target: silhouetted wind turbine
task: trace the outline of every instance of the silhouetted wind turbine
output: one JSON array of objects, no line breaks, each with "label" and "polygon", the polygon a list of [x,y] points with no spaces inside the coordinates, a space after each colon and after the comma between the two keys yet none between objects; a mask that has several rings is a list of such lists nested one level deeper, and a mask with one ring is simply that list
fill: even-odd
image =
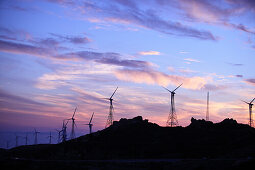
[{"label": "silhouetted wind turbine", "polygon": [[34,130],[34,134],[35,138],[34,142],[35,146],[38,142],[37,137],[39,136],[37,134],[41,133],[39,132],[35,129]]},{"label": "silhouetted wind turbine", "polygon": [[252,103],[255,99],[255,97],[252,101],[251,99],[251,102],[248,103],[248,102],[241,100],[244,102],[249,105],[249,124],[252,128],[253,127],[253,123],[252,114],[252,108],[253,104]]},{"label": "silhouetted wind turbine", "polygon": [[93,124],[91,123],[93,118],[94,112],[93,113],[90,120],[88,124],[84,124],[89,126],[90,134],[92,133],[92,128]]},{"label": "silhouetted wind turbine", "polygon": [[171,106],[170,111],[166,124],[166,126],[169,126],[170,124],[170,127],[177,126],[178,124],[177,116],[175,111],[175,107],[174,98],[175,92],[182,84],[180,85],[172,91],[171,91],[168,89],[164,87],[162,88],[164,88],[169,92],[171,93],[170,102],[171,102]]},{"label": "silhouetted wind turbine", "polygon": [[18,141],[20,136],[16,135],[16,148],[18,145]]},{"label": "silhouetted wind turbine", "polygon": [[50,131],[50,135],[46,137],[49,138],[49,144],[53,143],[52,142],[52,136]]},{"label": "silhouetted wind turbine", "polygon": [[61,138],[60,140],[62,130],[57,130],[56,128],[56,130],[58,133],[58,143],[60,143],[60,142]]},{"label": "silhouetted wind turbine", "polygon": [[70,139],[74,139],[75,137],[75,131],[74,126],[76,126],[77,127],[75,123],[75,118],[74,118],[77,108],[78,107],[76,107],[73,114],[72,118],[71,118],[67,120],[72,120],[72,127],[70,137]]},{"label": "silhouetted wind turbine", "polygon": [[114,110],[113,105],[113,98],[112,98],[117,90],[119,88],[117,87],[115,91],[113,93],[110,98],[102,98],[110,101],[110,104],[109,113],[105,128],[112,125],[113,123],[113,114]]},{"label": "silhouetted wind turbine", "polygon": [[25,143],[26,146],[28,143],[28,136],[26,132]]},{"label": "silhouetted wind turbine", "polygon": [[63,121],[62,132],[62,142],[65,142],[67,139],[67,128],[68,120],[69,120],[68,118],[66,124],[64,119]]}]

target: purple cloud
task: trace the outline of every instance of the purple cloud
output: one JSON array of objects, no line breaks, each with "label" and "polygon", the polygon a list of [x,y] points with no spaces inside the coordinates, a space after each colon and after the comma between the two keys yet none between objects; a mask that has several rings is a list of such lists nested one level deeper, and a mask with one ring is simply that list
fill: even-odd
[{"label": "purple cloud", "polygon": [[134,24],[166,34],[170,35],[174,35],[197,38],[204,40],[216,40],[215,36],[210,32],[196,29],[189,26],[186,26],[178,22],[166,20],[161,17],[157,14],[158,9],[152,9],[144,10],[140,9],[134,1],[126,0],[128,1],[120,0],[110,0],[112,1],[107,1],[107,3],[103,1],[99,3],[94,1],[93,2],[89,1],[82,4],[75,4],[81,8],[87,10],[87,14],[92,13],[102,18],[107,21],[111,21],[123,23],[127,23]]},{"label": "purple cloud", "polygon": [[244,76],[242,75],[235,75],[236,77],[241,78]]},{"label": "purple cloud", "polygon": [[70,53],[54,56],[59,59],[70,60],[77,59],[81,59],[89,61],[94,61],[98,63],[105,64],[121,66],[127,67],[142,68],[146,68],[151,66],[152,65],[148,62],[139,60],[134,60],[122,59],[120,54],[111,52],[105,53],[94,52],[88,51],[82,51],[78,52]]},{"label": "purple cloud", "polygon": [[254,86],[255,86],[255,79],[247,79],[243,82],[247,82],[246,83],[251,85]]},{"label": "purple cloud", "polygon": [[250,9],[251,11],[255,12],[255,1],[253,0],[227,0],[227,2],[231,3],[237,7],[242,8]]},{"label": "purple cloud", "polygon": [[28,32],[27,32],[23,30],[15,30],[3,27],[0,27],[0,37],[1,39],[12,40],[22,40],[20,41],[32,39],[31,33],[30,35]]},{"label": "purple cloud", "polygon": [[0,51],[4,52],[20,54],[27,54],[37,56],[47,56],[53,52],[49,50],[49,49],[41,47],[39,47],[32,45],[19,43],[15,43],[13,42],[0,40]]},{"label": "purple cloud", "polygon": [[52,34],[50,35],[52,35],[59,38],[59,39],[64,40],[71,43],[76,44],[86,44],[92,41],[88,38],[84,36],[65,36],[57,34],[50,33]]}]

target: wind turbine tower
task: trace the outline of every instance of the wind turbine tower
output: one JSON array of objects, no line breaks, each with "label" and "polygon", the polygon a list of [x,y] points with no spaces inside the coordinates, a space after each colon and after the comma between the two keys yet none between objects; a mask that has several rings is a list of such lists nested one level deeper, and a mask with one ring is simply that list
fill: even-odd
[{"label": "wind turbine tower", "polygon": [[254,126],[252,116],[252,108],[253,104],[252,103],[255,99],[255,97],[252,101],[251,99],[251,102],[248,103],[248,102],[241,100],[244,102],[249,105],[249,124],[248,122],[249,126],[253,127]]},{"label": "wind turbine tower", "polygon": [[72,118],[71,118],[67,120],[72,120],[72,127],[70,137],[70,139],[74,139],[75,137],[75,128],[74,130],[75,126],[74,128],[75,125],[77,127],[75,123],[75,118],[74,118],[77,108],[78,107],[76,107],[73,114]]},{"label": "wind turbine tower", "polygon": [[18,141],[20,136],[17,136],[16,134],[16,148],[18,145]]},{"label": "wind turbine tower", "polygon": [[58,143],[60,143],[61,139],[61,134],[62,130],[57,130],[56,128],[56,130],[58,133]]},{"label": "wind turbine tower", "polygon": [[35,145],[38,144],[38,138],[37,140],[38,134],[41,132],[38,132],[35,128],[34,130],[34,134],[35,138],[34,143]]},{"label": "wind turbine tower", "polygon": [[209,121],[209,92],[207,92],[207,106],[206,117],[206,121]]},{"label": "wind turbine tower", "polygon": [[90,120],[88,124],[84,124],[89,126],[90,134],[92,133],[92,128],[93,124],[91,123],[93,118],[94,112],[93,113]]},{"label": "wind turbine tower", "polygon": [[60,132],[62,131],[62,142],[65,142],[67,139],[67,129],[68,119],[66,123],[65,124],[65,120],[63,120],[63,124],[62,129]]},{"label": "wind turbine tower", "polygon": [[112,98],[117,90],[119,88],[117,87],[113,93],[110,98],[103,98],[110,101],[110,105],[108,118],[106,124],[105,128],[107,128],[107,127],[112,125],[113,123],[113,114],[114,110],[113,105],[113,98]]},{"label": "wind turbine tower", "polygon": [[25,141],[25,145],[29,144],[28,143],[28,134],[26,133]]},{"label": "wind turbine tower", "polygon": [[50,131],[50,135],[46,138],[49,138],[49,144],[53,143],[52,142],[52,136]]},{"label": "wind turbine tower", "polygon": [[162,88],[165,88],[169,93],[170,91],[171,96],[170,97],[171,106],[170,111],[166,124],[166,126],[171,126],[169,127],[177,126],[178,124],[177,116],[176,113],[175,108],[174,95],[176,94],[175,92],[182,84],[180,85],[172,91],[171,91],[168,89],[164,87]]}]

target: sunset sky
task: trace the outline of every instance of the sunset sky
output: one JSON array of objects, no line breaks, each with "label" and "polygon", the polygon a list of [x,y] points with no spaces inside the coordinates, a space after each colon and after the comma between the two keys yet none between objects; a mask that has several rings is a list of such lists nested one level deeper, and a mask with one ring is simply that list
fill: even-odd
[{"label": "sunset sky", "polygon": [[111,95],[118,85],[119,87],[114,97],[114,121],[123,118],[131,118],[140,115],[154,123],[165,127],[170,108],[169,101],[170,94],[162,86],[172,90],[181,83],[184,83],[176,92],[175,100],[177,117],[180,125],[185,126],[189,125],[191,117],[205,119],[207,90],[210,92],[210,121],[219,122],[226,118],[234,118],[240,123],[248,124],[248,105],[239,100],[250,102],[255,96],[255,0],[249,0],[133,0],[76,1],[68,0],[1,0],[0,6],[0,131],[17,133],[31,131],[35,128],[43,132],[49,132],[61,128],[62,120],[70,117],[77,106],[77,133],[85,134],[89,131],[88,126],[82,125],[89,122],[91,114],[95,111],[93,131],[104,129],[109,111],[109,101],[101,99]]}]

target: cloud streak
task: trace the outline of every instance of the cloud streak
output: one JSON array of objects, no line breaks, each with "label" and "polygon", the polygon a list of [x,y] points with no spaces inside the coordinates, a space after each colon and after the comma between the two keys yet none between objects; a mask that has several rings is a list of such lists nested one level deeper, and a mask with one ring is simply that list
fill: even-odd
[{"label": "cloud streak", "polygon": [[141,55],[160,55],[161,53],[157,51],[142,51],[137,54]]},{"label": "cloud streak", "polygon": [[255,86],[255,79],[245,79],[244,82],[250,85]]},{"label": "cloud streak", "polygon": [[120,54],[111,52],[105,53],[96,52],[88,51],[78,51],[80,52],[76,52],[59,55],[55,56],[55,58],[67,60],[72,60],[77,59],[89,61],[93,61],[98,63],[112,65],[127,67],[139,68],[143,68],[150,67],[152,64],[148,62],[139,60],[134,60],[122,59]]},{"label": "cloud streak", "polygon": [[5,52],[19,54],[26,54],[30,55],[43,57],[47,56],[52,53],[53,53],[53,51],[49,49],[41,47],[39,47],[32,45],[20,43],[15,43],[13,42],[0,40],[0,51]]},{"label": "cloud streak", "polygon": [[[120,1],[110,0],[112,1],[102,2],[88,1],[81,4],[76,4],[77,8],[81,10],[80,12],[83,13],[85,10],[87,15],[97,16],[96,22],[103,22],[107,21],[122,24],[134,24],[144,28],[150,29],[169,35],[173,35],[196,38],[203,40],[210,40],[215,41],[216,37],[212,33],[208,31],[200,30],[182,24],[182,23],[174,21],[164,19],[164,18],[158,15],[157,9],[150,8],[146,10],[142,10],[136,2],[131,0],[125,1]],[[63,4],[62,0],[59,4]],[[53,2],[58,3],[58,0]],[[88,20],[92,21],[91,20],[88,16]],[[75,4],[71,4],[72,7]]]},{"label": "cloud streak", "polygon": [[152,70],[139,70],[121,69],[123,70],[118,70],[114,73],[118,79],[125,81],[133,82],[138,83],[155,84],[164,86],[173,85],[178,85],[183,82],[183,87],[188,89],[192,89],[194,90],[203,88],[207,81],[207,79],[202,77],[187,77],[174,75],[170,75],[160,72]]}]

